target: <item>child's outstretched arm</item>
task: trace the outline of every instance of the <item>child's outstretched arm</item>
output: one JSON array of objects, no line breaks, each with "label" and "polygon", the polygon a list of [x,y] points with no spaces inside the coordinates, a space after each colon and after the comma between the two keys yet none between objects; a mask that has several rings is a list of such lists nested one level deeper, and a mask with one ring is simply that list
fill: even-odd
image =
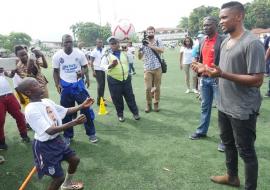
[{"label": "child's outstretched arm", "polygon": [[84,109],[89,107],[96,101],[92,98],[90,97],[86,99],[83,103],[79,105],[74,107],[68,108],[67,114],[71,114],[76,112],[82,109]]},{"label": "child's outstretched arm", "polygon": [[81,124],[85,123],[86,121],[87,120],[85,115],[82,114],[80,115],[75,119],[71,121],[60,126],[57,126],[57,127],[54,125],[47,129],[45,132],[50,135],[53,135],[59,132],[61,132],[71,127]]}]

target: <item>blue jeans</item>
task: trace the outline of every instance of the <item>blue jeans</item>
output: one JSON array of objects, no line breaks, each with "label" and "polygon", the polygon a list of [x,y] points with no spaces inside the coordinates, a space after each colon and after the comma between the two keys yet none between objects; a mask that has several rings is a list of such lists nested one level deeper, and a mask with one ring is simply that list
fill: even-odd
[{"label": "blue jeans", "polygon": [[128,65],[129,67],[128,71],[131,75],[132,72],[135,73],[135,71],[133,63],[129,63]]},{"label": "blue jeans", "polygon": [[196,131],[197,134],[207,134],[210,122],[211,112],[213,99],[216,101],[218,93],[218,89],[217,80],[216,78],[204,77],[205,76],[201,77],[200,87],[201,89],[201,100],[202,98],[201,105],[201,115],[200,124]]},{"label": "blue jeans", "polygon": [[[67,108],[75,106],[75,102],[77,102],[77,104],[81,104],[90,96],[85,88],[83,83],[76,86],[71,86],[63,87],[61,94],[61,98],[60,103],[62,106]],[[96,134],[95,130],[94,121],[93,121],[95,117],[93,110],[91,108],[81,109],[80,113],[85,115],[87,119],[86,123],[84,123],[85,130],[87,135],[92,136]],[[73,138],[74,134],[73,127],[64,131],[64,137]],[[71,115],[66,115],[64,119],[63,120],[63,124],[67,123],[71,121],[74,115],[70,114]],[[83,81],[82,79],[80,82]]]}]

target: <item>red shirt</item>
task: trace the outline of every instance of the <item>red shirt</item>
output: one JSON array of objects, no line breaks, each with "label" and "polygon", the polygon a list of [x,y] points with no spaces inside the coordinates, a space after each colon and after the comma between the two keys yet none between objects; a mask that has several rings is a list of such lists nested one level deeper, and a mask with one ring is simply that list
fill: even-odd
[{"label": "red shirt", "polygon": [[216,41],[217,37],[217,33],[215,36],[210,39],[209,37],[206,37],[202,50],[202,63],[209,66],[210,67],[212,67],[214,64],[215,55],[214,48]]}]

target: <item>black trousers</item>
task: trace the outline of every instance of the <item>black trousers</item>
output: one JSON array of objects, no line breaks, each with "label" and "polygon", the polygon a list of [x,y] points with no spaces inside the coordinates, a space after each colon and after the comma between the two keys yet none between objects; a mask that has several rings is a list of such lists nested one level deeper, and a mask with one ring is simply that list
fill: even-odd
[{"label": "black trousers", "polygon": [[220,136],[225,146],[225,151],[227,171],[228,175],[233,176],[238,176],[238,153],[244,162],[245,170],[245,190],[255,190],[257,186],[258,170],[258,163],[255,149],[254,145],[256,138],[256,127],[257,113],[251,114],[248,120],[242,120],[236,119],[231,116],[219,111],[218,114],[218,119],[220,130]]},{"label": "black trousers", "polygon": [[100,98],[102,97],[104,99],[105,82],[105,72],[100,70],[95,70],[96,75],[97,87],[97,103],[99,106],[100,102]]},{"label": "black trousers", "polygon": [[115,106],[117,112],[117,116],[123,116],[124,107],[123,96],[131,112],[135,115],[139,114],[138,113],[138,108],[136,104],[135,98],[132,87],[131,81],[131,77],[129,76],[126,80],[122,81],[117,80],[109,76],[107,76],[108,85],[112,100]]}]

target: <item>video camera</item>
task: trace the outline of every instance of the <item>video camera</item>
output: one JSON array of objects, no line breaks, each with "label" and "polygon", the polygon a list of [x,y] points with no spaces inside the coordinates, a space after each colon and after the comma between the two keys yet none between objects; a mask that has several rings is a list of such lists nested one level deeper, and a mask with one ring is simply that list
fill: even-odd
[{"label": "video camera", "polygon": [[143,34],[142,44],[146,46],[149,44],[149,39],[147,34],[145,30]]},{"label": "video camera", "polygon": [[30,49],[33,54],[34,54],[37,59],[41,57],[42,55],[41,51],[37,49],[34,47],[33,47]]}]

